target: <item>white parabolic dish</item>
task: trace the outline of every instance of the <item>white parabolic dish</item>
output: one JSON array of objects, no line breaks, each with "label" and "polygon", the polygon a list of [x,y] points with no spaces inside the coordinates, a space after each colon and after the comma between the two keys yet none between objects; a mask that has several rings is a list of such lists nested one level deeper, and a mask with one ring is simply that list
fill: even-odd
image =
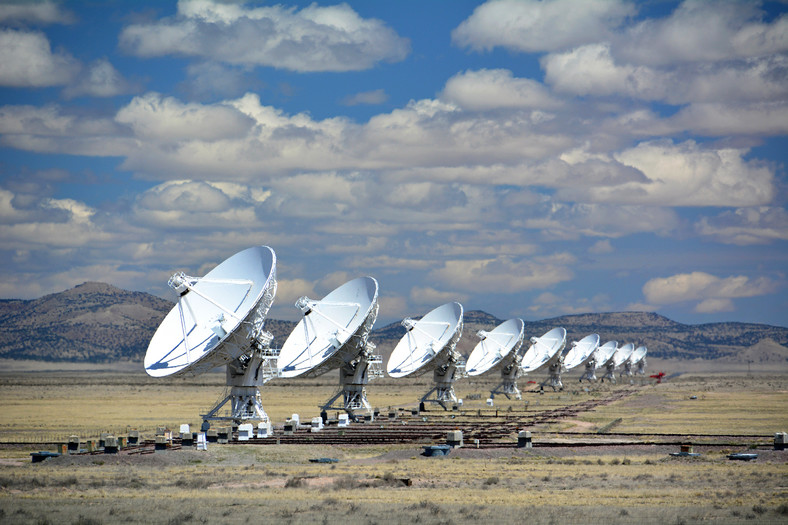
[{"label": "white parabolic dish", "polygon": [[469,376],[476,376],[512,361],[522,342],[524,334],[524,323],[522,319],[517,318],[507,320],[500,324],[490,332],[484,333],[484,337],[476,346],[469,356],[466,365],[466,371]]},{"label": "white parabolic dish", "polygon": [[307,311],[288,337],[280,351],[279,366],[281,377],[290,378],[304,375],[314,377],[325,373],[344,364],[341,359],[332,360],[340,350],[357,332],[366,328],[368,316],[377,314],[378,283],[374,278],[366,276],[352,280],[335,289],[319,301],[308,302]]},{"label": "white parabolic dish", "polygon": [[433,361],[438,354],[451,343],[453,338],[458,335],[462,326],[463,308],[461,304],[456,302],[451,302],[438,307],[428,313],[414,324],[400,340],[391,355],[387,364],[387,374],[395,379],[415,374],[419,375],[432,369],[428,364]]},{"label": "white parabolic dish", "polygon": [[578,342],[574,342],[572,348],[565,354],[563,363],[566,370],[569,370],[585,363],[591,356],[594,351],[599,347],[600,337],[598,334],[592,334],[585,337]]},{"label": "white parabolic dish", "polygon": [[618,346],[618,341],[608,341],[603,345],[598,348],[594,355],[595,355],[596,369],[604,368],[613,358],[617,350]]},{"label": "white parabolic dish", "polygon": [[272,248],[265,246],[258,246],[241,251],[220,264],[206,275],[193,282],[191,289],[183,292],[177,304],[166,316],[150,341],[144,361],[145,370],[150,376],[157,377],[184,375],[197,375],[226,364],[247,352],[251,343],[260,333],[263,321],[272,303],[276,285],[276,257]]},{"label": "white parabolic dish", "polygon": [[559,327],[551,330],[540,337],[532,339],[533,343],[531,347],[527,350],[522,359],[521,368],[524,373],[533,372],[549,365],[553,359],[555,359],[565,347],[566,335],[566,329]]},{"label": "white parabolic dish", "polygon": [[634,343],[628,343],[618,349],[614,355],[613,363],[617,367],[623,364],[630,357],[633,352],[635,348]]},{"label": "white parabolic dish", "polygon": [[630,357],[630,363],[633,365],[637,364],[646,356],[647,350],[647,346],[640,346],[635,349]]}]

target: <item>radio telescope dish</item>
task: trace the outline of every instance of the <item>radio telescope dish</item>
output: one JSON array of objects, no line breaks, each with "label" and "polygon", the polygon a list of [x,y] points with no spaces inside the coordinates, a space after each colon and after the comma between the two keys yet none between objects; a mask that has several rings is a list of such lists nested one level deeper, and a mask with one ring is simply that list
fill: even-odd
[{"label": "radio telescope dish", "polygon": [[[463,322],[463,306],[457,302],[450,302],[436,308],[417,321],[407,317],[401,323],[407,330],[394,349],[387,364],[387,374],[395,379],[410,376],[416,377],[433,370],[436,386],[422,397],[420,406],[423,410],[424,402],[434,402],[446,409],[446,402],[458,402],[453,387],[457,370],[464,366],[461,356],[456,352],[455,347],[462,334]],[[433,392],[437,394],[435,399],[428,398]]]},{"label": "radio telescope dish", "polygon": [[623,363],[624,369],[620,374],[620,376],[625,376],[629,377],[633,376],[632,367],[637,363],[642,360],[645,355],[646,351],[646,346],[641,346],[636,348],[632,345],[634,349],[626,359]]},{"label": "radio telescope dish", "polygon": [[560,379],[561,359],[561,355],[566,343],[566,329],[559,327],[551,330],[540,337],[531,337],[532,346],[525,352],[522,360],[521,368],[524,373],[534,372],[545,368],[549,368],[550,372],[548,379],[541,383],[540,387],[542,390],[547,383],[554,388],[563,388]]},{"label": "radio telescope dish", "polygon": [[520,363],[523,356],[519,353],[524,337],[524,323],[521,318],[506,320],[490,332],[480,330],[477,334],[481,339],[469,356],[466,365],[466,371],[469,376],[477,376],[496,369],[500,369],[502,382],[491,391],[491,399],[497,393],[503,393],[508,399],[511,395],[515,395],[516,399],[521,399],[521,394],[516,384],[516,380],[520,373]]},{"label": "radio telescope dish", "polygon": [[597,381],[596,370],[605,367],[607,364],[613,357],[618,347],[617,341],[607,341],[604,345],[600,346],[593,352],[591,357],[586,361],[585,370],[579,379],[580,382],[584,379],[593,382]]},{"label": "radio telescope dish", "polygon": [[637,365],[636,373],[639,375],[645,375],[646,359],[647,350],[646,346],[641,346],[636,348],[629,360],[632,366]]},{"label": "radio telescope dish", "polygon": [[[264,320],[273,302],[276,291],[276,255],[271,247],[259,246],[241,251],[220,264],[202,278],[188,276],[181,272],[175,273],[167,283],[179,294],[178,303],[168,314],[152,337],[144,359],[145,370],[152,377],[196,376],[220,366],[227,365],[227,386],[233,392],[203,417],[206,429],[210,419],[223,419],[237,421],[248,419],[268,420],[260,402],[258,387],[274,376],[276,352],[268,348],[273,336],[263,330]],[[216,416],[218,412],[228,401],[232,401],[232,410],[227,416]]]},{"label": "radio telescope dish", "polygon": [[622,364],[627,361],[634,350],[634,344],[628,343],[618,348],[613,355],[611,359],[609,359],[605,366],[606,370],[605,374],[602,380],[607,379],[616,384],[615,369]]},{"label": "radio telescope dish", "polygon": [[366,276],[352,280],[335,289],[318,302],[303,296],[295,303],[304,315],[284,343],[279,356],[280,376],[285,378],[302,377],[316,377],[336,368],[340,369],[341,390],[322,407],[324,417],[339,397],[343,396],[344,404],[340,407],[352,416],[354,410],[361,409],[372,410],[365,395],[365,386],[369,380],[368,371],[375,376],[383,375],[380,371],[381,357],[372,355],[375,346],[367,340],[378,313],[378,283],[374,278]]},{"label": "radio telescope dish", "polygon": [[563,361],[564,369],[569,370],[582,365],[591,358],[592,354],[599,347],[600,337],[598,334],[591,334],[578,341],[572,342],[572,347],[565,355]]}]

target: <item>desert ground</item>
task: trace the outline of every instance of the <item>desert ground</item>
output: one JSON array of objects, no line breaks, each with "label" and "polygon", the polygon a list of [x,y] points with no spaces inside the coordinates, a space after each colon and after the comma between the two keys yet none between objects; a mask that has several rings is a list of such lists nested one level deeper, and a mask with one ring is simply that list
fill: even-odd
[{"label": "desert ground", "polygon": [[[575,405],[590,399],[605,399],[624,389],[631,392],[615,401],[563,418],[521,428],[533,432],[534,448],[516,448],[517,432],[502,437],[499,445],[476,449],[471,442],[439,459],[422,455],[423,442],[379,445],[298,445],[210,444],[207,451],[173,449],[147,454],[64,455],[33,464],[29,453],[49,449],[76,433],[83,441],[96,438],[103,431],[125,436],[133,428],[150,438],[158,425],[176,429],[184,422],[199,427],[200,415],[223,394],[224,375],[215,373],[188,380],[155,380],[138,370],[95,367],[33,371],[6,368],[0,377],[0,523],[9,523],[399,523],[602,523],[788,523],[788,451],[773,451],[773,433],[788,431],[788,373],[778,367],[728,367],[692,362],[662,362],[650,359],[649,373],[663,370],[669,379],[660,384],[648,378],[616,384],[577,384],[576,374],[564,375],[564,391],[539,393],[526,377],[520,380],[523,400],[496,398],[495,409],[509,419]],[[337,378],[330,374],[314,380],[273,380],[261,389],[265,409],[277,427],[295,412],[305,421],[319,414],[318,406],[337,389]],[[412,380],[377,379],[368,385],[369,402],[382,410],[413,407],[429,386],[429,377]],[[455,422],[460,430],[477,410],[488,410],[484,401],[497,378],[459,379],[456,394],[466,399],[461,414],[431,408],[417,417],[430,422]],[[696,457],[675,457],[679,442],[692,442]],[[731,461],[727,455],[737,452],[758,453],[754,461]],[[325,464],[308,461],[323,457],[339,460]]]}]

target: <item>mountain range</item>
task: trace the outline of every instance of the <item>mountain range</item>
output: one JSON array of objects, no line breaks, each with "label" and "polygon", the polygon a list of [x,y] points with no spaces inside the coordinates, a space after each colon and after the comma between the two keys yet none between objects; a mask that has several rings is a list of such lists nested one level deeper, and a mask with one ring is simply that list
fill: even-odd
[{"label": "mountain range", "polygon": [[[87,282],[71,289],[32,300],[0,300],[0,358],[80,362],[142,361],[151,337],[173,303],[147,293],[128,291],[104,283]],[[694,325],[682,324],[655,313],[643,312],[619,312],[570,315],[525,323],[526,338],[540,335],[559,325],[567,329],[569,341],[577,340],[591,333],[599,333],[602,341],[615,340],[622,344],[629,342],[647,345],[650,357],[686,359],[724,359],[730,361],[788,361],[788,328],[754,323],[723,322]],[[457,346],[459,352],[467,357],[479,340],[475,335],[478,330],[490,330],[503,321],[485,311],[465,311],[463,336]],[[369,337],[385,361],[406,329],[398,322],[375,329]],[[274,347],[281,346],[297,323],[268,318],[264,327],[274,335]]]}]

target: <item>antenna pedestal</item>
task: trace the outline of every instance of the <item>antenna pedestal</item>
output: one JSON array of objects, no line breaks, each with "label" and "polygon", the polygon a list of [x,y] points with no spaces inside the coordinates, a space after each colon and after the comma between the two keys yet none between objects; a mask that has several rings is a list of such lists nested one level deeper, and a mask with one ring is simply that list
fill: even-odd
[{"label": "antenna pedestal", "polygon": [[[343,410],[354,420],[356,411],[364,411],[368,414],[372,412],[372,408],[366,397],[366,386],[371,377],[382,377],[382,357],[378,355],[372,355],[366,351],[355,360],[340,367],[339,371],[340,377],[340,389],[325,404],[320,407],[322,413],[326,413],[330,410]],[[341,397],[342,403],[336,403]],[[373,348],[373,344],[367,343]]]},{"label": "antenna pedestal", "polygon": [[605,374],[600,381],[604,382],[605,379],[609,380],[611,383],[616,384],[615,369],[616,368],[615,364],[611,362],[606,365],[606,370]]},{"label": "antenna pedestal", "polygon": [[639,375],[645,375],[645,369],[647,364],[645,356],[638,362],[637,367],[636,374]]},{"label": "antenna pedestal", "polygon": [[203,427],[209,427],[211,421],[230,421],[236,423],[243,421],[258,420],[266,425],[271,423],[263,408],[258,387],[262,385],[277,375],[276,364],[278,350],[267,348],[256,350],[250,355],[245,355],[238,358],[226,365],[226,395],[207,413],[201,416],[204,422]]},{"label": "antenna pedestal", "polygon": [[510,399],[513,394],[517,400],[522,399],[521,393],[517,386],[517,379],[521,374],[520,366],[521,356],[519,355],[517,360],[508,366],[501,369],[501,382],[490,392],[491,398],[496,394],[503,394],[508,399]]},{"label": "antenna pedestal", "polygon": [[554,391],[559,390],[563,390],[563,385],[561,379],[561,375],[564,370],[563,365],[563,358],[559,358],[559,360],[551,364],[548,368],[548,377],[545,381],[541,383],[540,387],[542,390],[546,386],[552,387]]},{"label": "antenna pedestal", "polygon": [[[438,367],[434,371],[434,376],[435,386],[423,396],[420,403],[421,408],[427,402],[439,404],[444,410],[448,410],[446,403],[457,404],[458,400],[455,394],[453,386],[456,379],[463,376],[464,366],[461,362],[459,356],[452,355],[448,363]],[[434,397],[430,397],[433,393]]]},{"label": "antenna pedestal", "polygon": [[585,369],[579,380],[581,383],[584,379],[590,382],[596,382],[597,378],[595,373],[596,369],[596,361],[593,359],[591,359],[585,363]]}]

